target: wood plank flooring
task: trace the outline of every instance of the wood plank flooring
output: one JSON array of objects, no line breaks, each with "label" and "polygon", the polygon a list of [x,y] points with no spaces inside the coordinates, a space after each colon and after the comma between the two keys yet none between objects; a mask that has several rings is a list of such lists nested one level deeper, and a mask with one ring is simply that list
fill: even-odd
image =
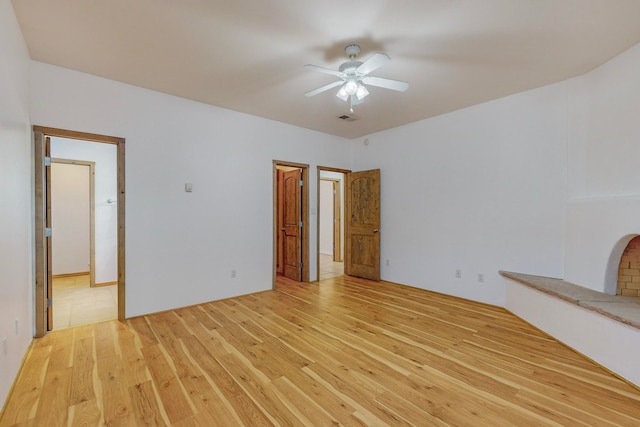
[{"label": "wood plank flooring", "polygon": [[117,285],[90,287],[90,275],[86,274],[66,277],[53,277],[53,329],[57,330],[71,327],[117,319]]},{"label": "wood plank flooring", "polygon": [[640,391],[619,379],[504,310],[404,286],[382,282],[378,283],[344,276],[308,285],[280,279],[276,290],[131,319],[124,323],[114,321],[56,331],[34,342],[0,421],[0,426],[241,426],[325,426],[334,425],[357,426],[640,426]]},{"label": "wood plank flooring", "polygon": [[344,262],[333,262],[333,255],[321,254],[319,256],[319,279],[324,280],[338,277],[344,275]]}]

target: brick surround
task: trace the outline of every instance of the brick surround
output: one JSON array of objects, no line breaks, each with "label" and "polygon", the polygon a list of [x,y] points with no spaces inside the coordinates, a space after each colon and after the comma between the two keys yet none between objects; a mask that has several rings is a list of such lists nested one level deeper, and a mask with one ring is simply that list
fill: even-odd
[{"label": "brick surround", "polygon": [[619,295],[640,297],[640,236],[637,236],[630,241],[623,253],[621,259],[618,272],[617,293]]}]

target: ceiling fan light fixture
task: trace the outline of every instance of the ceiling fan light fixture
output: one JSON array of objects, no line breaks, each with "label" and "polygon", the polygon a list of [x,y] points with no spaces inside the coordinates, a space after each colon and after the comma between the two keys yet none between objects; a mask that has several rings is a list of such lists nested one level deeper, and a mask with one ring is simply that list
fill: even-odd
[{"label": "ceiling fan light fixture", "polygon": [[347,101],[348,97],[349,99],[349,95],[347,92],[345,88],[345,85],[342,85],[336,95],[339,98],[344,101]]},{"label": "ceiling fan light fixture", "polygon": [[354,79],[349,79],[347,81],[343,87],[348,95],[354,95],[357,93],[359,86],[358,82]]},{"label": "ceiling fan light fixture", "polygon": [[369,92],[363,84],[359,84],[358,87],[358,88],[355,94],[358,100],[361,100],[365,98],[369,93]]}]

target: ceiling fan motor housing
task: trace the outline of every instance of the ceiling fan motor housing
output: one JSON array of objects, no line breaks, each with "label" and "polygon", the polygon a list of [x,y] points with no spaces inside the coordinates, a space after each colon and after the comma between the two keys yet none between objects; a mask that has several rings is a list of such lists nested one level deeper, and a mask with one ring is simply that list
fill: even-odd
[{"label": "ceiling fan motor housing", "polygon": [[359,54],[361,50],[359,45],[355,44],[351,44],[345,47],[345,52],[349,58],[353,59]]}]

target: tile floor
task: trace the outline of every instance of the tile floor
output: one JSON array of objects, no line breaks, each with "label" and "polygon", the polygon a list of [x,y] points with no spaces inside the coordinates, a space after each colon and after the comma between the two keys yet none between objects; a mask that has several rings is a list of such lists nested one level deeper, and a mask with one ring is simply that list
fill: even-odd
[{"label": "tile floor", "polygon": [[56,278],[53,279],[53,330],[64,329],[81,325],[117,319],[117,285],[90,288],[89,283],[89,275]]},{"label": "tile floor", "polygon": [[344,275],[344,262],[334,262],[332,255],[320,254],[319,276],[319,280],[323,280],[332,278]]}]

